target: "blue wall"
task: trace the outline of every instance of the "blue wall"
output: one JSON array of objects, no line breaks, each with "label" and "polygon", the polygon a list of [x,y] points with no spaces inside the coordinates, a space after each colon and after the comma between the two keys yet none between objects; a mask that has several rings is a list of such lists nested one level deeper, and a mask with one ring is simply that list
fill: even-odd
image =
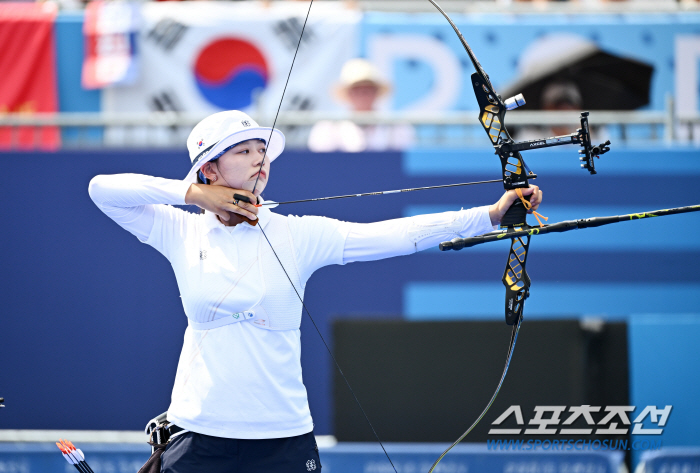
[{"label": "blue wall", "polygon": [[[700,446],[700,430],[696,427],[700,421],[700,410],[697,405],[700,394],[700,379],[697,361],[700,357],[700,346],[695,335],[700,331],[700,314],[665,314],[636,315],[630,318],[628,337],[630,341],[630,403],[639,406],[655,405],[661,408],[667,405],[673,405],[672,412],[661,438],[666,446]],[[645,436],[637,435],[632,437],[643,441]],[[635,458],[642,452],[634,452]],[[658,428],[648,424],[644,427]],[[694,299],[700,295],[696,291]]]},{"label": "blue wall", "polygon": [[[0,418],[0,428],[111,429],[141,429],[147,420],[167,408],[178,355],[186,322],[168,261],[104,216],[90,201],[86,187],[94,174],[136,172],[178,179],[187,174],[188,160],[185,151],[88,151],[45,154],[6,153],[1,156],[18,172],[1,187],[6,225],[1,237],[3,278],[0,293],[4,304],[0,340],[0,395],[8,400]],[[528,268],[534,286],[525,308],[526,320],[596,313],[612,319],[624,319],[637,312],[669,313],[698,312],[694,304],[700,294],[700,276],[693,262],[700,261],[700,250],[693,243],[700,229],[697,213],[601,228],[533,238]],[[503,290],[500,282],[507,250],[498,244],[468,251],[442,253],[431,250],[408,257],[321,269],[309,282],[305,300],[326,339],[330,338],[332,319],[339,316],[418,319],[475,318],[502,320]],[[531,168],[542,176],[536,183],[544,189],[545,203],[540,211],[554,220],[681,206],[700,202],[698,151],[678,149],[615,150],[601,159],[596,177],[578,169],[574,148],[549,153],[533,151],[525,156]],[[274,176],[265,196],[277,201],[496,178],[500,166],[490,150],[477,150],[371,154],[318,154],[290,151],[274,163]],[[279,207],[280,213],[315,214],[362,222],[393,218],[422,211],[493,203],[503,191],[497,184]],[[302,323],[303,368],[318,434],[332,433],[332,368],[327,354],[306,316]],[[655,402],[688,406],[674,412],[669,429],[698,419],[697,403],[687,402],[686,386],[668,384],[668,393]],[[697,376],[693,355],[679,346],[659,358]],[[647,338],[638,346],[631,330],[631,348],[636,356],[650,346]],[[633,372],[646,372],[644,361]]]}]

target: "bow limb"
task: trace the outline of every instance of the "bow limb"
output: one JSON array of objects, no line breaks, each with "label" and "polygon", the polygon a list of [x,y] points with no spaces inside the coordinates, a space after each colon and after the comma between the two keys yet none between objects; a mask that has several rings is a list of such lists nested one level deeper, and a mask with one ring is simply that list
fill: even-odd
[{"label": "bow limb", "polygon": [[443,9],[433,0],[428,0],[443,16],[451,26],[459,38],[461,43],[467,52],[477,72],[481,77],[487,88],[489,88],[492,94],[496,95],[494,91],[488,75],[484,70],[472,50],[455,24]]},{"label": "bow limb", "polygon": [[513,325],[511,336],[504,369],[497,388],[489,402],[485,408],[479,416],[466,431],[445,450],[438,458],[431,467],[428,473],[433,473],[440,462],[447,454],[450,450],[461,442],[474,428],[482,419],[486,414],[492,405],[500,391],[509,367],[512,357],[522,321],[521,317],[517,323]]}]

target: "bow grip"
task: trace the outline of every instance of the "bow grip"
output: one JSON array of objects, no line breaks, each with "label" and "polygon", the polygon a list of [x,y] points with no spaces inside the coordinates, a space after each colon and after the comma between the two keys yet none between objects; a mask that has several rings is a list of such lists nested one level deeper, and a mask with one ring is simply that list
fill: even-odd
[{"label": "bow grip", "polygon": [[[500,228],[506,228],[523,226],[527,225],[526,220],[527,214],[527,210],[521,200],[517,198],[506,212],[503,217],[500,224]],[[522,197],[529,202],[531,195]]]}]

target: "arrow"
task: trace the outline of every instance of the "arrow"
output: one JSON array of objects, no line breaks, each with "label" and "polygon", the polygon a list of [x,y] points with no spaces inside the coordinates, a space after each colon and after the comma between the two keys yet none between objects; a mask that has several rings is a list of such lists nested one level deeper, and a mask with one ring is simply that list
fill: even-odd
[{"label": "arrow", "polygon": [[[396,190],[383,191],[355,194],[344,195],[309,199],[289,201],[280,202],[270,201],[264,201],[256,206],[261,207],[275,208],[279,205],[286,204],[321,201],[357,197],[384,195],[433,189],[456,187],[492,183],[503,183],[501,179],[478,181],[463,183],[413,188],[409,188]],[[234,198],[247,202],[249,200],[241,195],[235,193]],[[532,173],[527,177],[532,180],[538,176]]]},{"label": "arrow", "polygon": [[70,441],[58,439],[60,440],[56,444],[62,453],[67,462],[75,466],[77,470],[83,473],[95,473],[85,460],[85,456],[81,450],[76,448]]}]

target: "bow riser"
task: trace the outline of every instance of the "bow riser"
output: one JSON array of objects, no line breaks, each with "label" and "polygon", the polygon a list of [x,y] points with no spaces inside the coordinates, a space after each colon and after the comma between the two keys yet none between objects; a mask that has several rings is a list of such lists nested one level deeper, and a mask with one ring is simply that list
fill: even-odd
[{"label": "bow riser", "polygon": [[529,174],[528,169],[519,151],[502,148],[502,144],[514,142],[513,141],[505,126],[505,116],[507,108],[500,98],[484,80],[480,73],[475,72],[470,76],[479,108],[479,121],[485,130],[501,161],[503,185],[506,190],[517,188],[527,188]]},{"label": "bow riser", "polygon": [[524,237],[512,238],[508,261],[502,280],[506,288],[505,312],[506,324],[511,325],[515,324],[521,319],[523,312],[524,302],[529,296],[529,290],[531,283],[530,279],[525,269],[526,260],[529,251],[530,235]]}]

